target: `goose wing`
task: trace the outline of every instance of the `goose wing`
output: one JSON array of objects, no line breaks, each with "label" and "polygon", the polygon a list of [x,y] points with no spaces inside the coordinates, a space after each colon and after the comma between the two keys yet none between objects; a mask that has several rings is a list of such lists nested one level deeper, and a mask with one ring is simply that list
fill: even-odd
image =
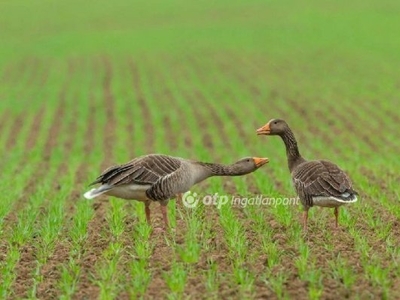
[{"label": "goose wing", "polygon": [[148,184],[152,185],[164,177],[170,175],[180,168],[182,163],[180,159],[165,155],[153,154],[136,158],[126,164],[113,166],[105,170],[91,185],[99,183],[114,186],[128,184]]},{"label": "goose wing", "polygon": [[292,176],[294,185],[300,197],[303,198],[308,206],[313,206],[313,197],[331,197],[345,201],[352,201],[357,193],[357,192],[353,190],[351,181],[347,174],[336,165],[331,162],[323,160],[319,160],[317,161],[309,161],[301,164],[293,171]]}]

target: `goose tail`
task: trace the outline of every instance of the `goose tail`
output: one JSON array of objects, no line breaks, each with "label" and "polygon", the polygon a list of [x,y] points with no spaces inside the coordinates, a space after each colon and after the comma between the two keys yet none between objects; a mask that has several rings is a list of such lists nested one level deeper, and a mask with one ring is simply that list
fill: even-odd
[{"label": "goose tail", "polygon": [[111,189],[113,187],[108,185],[107,185],[103,185],[97,188],[94,188],[90,190],[83,194],[83,196],[87,199],[92,199],[105,193]]}]

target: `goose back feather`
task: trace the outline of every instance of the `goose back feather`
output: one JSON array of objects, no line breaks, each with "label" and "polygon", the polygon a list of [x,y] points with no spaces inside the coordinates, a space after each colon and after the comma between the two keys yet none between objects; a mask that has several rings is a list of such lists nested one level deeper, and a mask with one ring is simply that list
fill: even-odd
[{"label": "goose back feather", "polygon": [[144,184],[154,184],[161,178],[174,172],[180,168],[182,164],[182,160],[180,159],[160,154],[151,154],[136,158],[125,164],[121,165],[113,166],[107,169],[93,182],[89,185],[93,185],[99,183],[113,185],[120,185],[129,183]]},{"label": "goose back feather", "polygon": [[357,194],[352,187],[351,181],[347,174],[336,165],[331,162],[324,160],[314,160],[312,161],[307,161],[297,166],[292,172],[292,178],[294,186],[300,198],[303,199],[304,205],[311,207],[314,205],[322,206],[333,207],[343,204],[354,202],[357,200]]}]

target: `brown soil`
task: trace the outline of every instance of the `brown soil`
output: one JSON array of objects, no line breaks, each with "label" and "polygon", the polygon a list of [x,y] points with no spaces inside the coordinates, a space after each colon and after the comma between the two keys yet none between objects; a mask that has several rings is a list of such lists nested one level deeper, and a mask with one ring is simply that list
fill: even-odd
[{"label": "brown soil", "polygon": [[[38,285],[37,292],[38,299],[53,298],[55,299],[60,297],[60,291],[57,285],[61,278],[61,274],[60,261],[67,262],[70,255],[70,244],[67,238],[68,234],[68,225],[62,230],[61,237],[56,244],[53,254],[48,259],[47,263],[41,268],[40,272],[43,277],[43,281]],[[76,203],[81,197],[81,185],[84,181],[87,169],[87,164],[82,163],[76,171],[75,183],[74,185],[76,188],[67,196],[65,208],[67,213],[66,214],[65,223],[70,223],[67,221],[72,220],[75,211]],[[65,130],[71,133],[64,142],[63,149],[70,149],[73,145],[77,131],[77,126],[75,120],[71,120]],[[58,168],[57,174],[62,174],[63,170],[69,169],[65,161]],[[70,113],[73,115],[77,115],[78,106],[74,106]],[[88,126],[89,129],[94,127],[94,119],[90,119]],[[62,182],[54,181],[56,189],[61,186]],[[86,138],[89,139],[93,135],[91,131],[87,131]]]},{"label": "brown soil", "polygon": [[[93,202],[93,206],[95,213],[93,219],[89,222],[88,229],[88,238],[83,247],[83,256],[79,263],[82,269],[81,278],[74,296],[75,299],[94,299],[98,298],[99,288],[91,279],[96,278],[96,273],[95,268],[97,263],[101,262],[102,253],[107,247],[111,240],[111,237],[106,219],[107,211],[109,207],[108,199],[103,198]],[[103,103],[107,116],[107,120],[102,133],[104,137],[103,142],[104,157],[103,161],[100,165],[102,170],[113,164],[113,145],[115,142],[115,137],[116,119],[114,105],[115,100],[111,88],[111,84],[113,73],[113,68],[108,58],[103,57],[101,63],[104,71],[103,84]]]},{"label": "brown soil", "polygon": [[18,136],[20,132],[24,125],[25,115],[24,113],[20,113],[20,114],[16,116],[14,120],[9,133],[8,138],[6,142],[6,149],[7,151],[11,151],[14,147],[18,139]]},{"label": "brown soil", "polygon": [[11,115],[9,110],[5,109],[2,113],[0,117],[0,132],[4,133],[4,127],[5,129],[6,125],[7,123],[7,126],[10,121]]},{"label": "brown soil", "polygon": [[[356,294],[361,298],[381,298],[380,292],[365,276],[361,261],[361,256],[356,249],[354,239],[343,225],[335,232],[332,210],[313,208],[314,214],[309,224],[309,232],[302,238],[311,250],[310,258],[322,271],[323,299],[334,299],[353,298]],[[191,265],[184,296],[196,298],[210,298],[205,286],[203,277],[213,260],[218,266],[220,288],[216,296],[223,299],[233,299],[238,297],[240,288],[229,279],[233,269],[224,231],[220,224],[219,212],[215,206],[207,206],[204,211],[203,222],[211,225],[211,238],[199,242],[207,244],[210,251],[202,250],[199,262]],[[103,253],[113,239],[106,220],[109,209],[108,199],[104,198],[93,202],[94,216],[89,224],[87,240],[84,244],[79,264],[82,269],[74,299],[95,299],[99,297],[99,288],[93,280],[99,277],[95,266],[104,262]],[[61,296],[57,285],[61,277],[59,265],[67,262],[71,251],[67,238],[69,221],[74,215],[76,202],[80,199],[82,181],[86,179],[88,167],[83,161],[76,171],[76,188],[72,190],[66,201],[66,227],[63,231],[53,253],[41,270],[43,278],[36,295],[39,299],[56,299]],[[167,241],[174,239],[178,245],[184,245],[187,225],[177,212],[175,233],[153,233],[150,240],[155,246],[149,265],[152,276],[145,298],[154,299],[165,298],[169,291],[164,279],[164,273],[170,271],[175,255]],[[283,272],[289,276],[285,284],[285,290],[291,298],[308,299],[308,283],[301,280],[294,262],[299,255],[298,244],[289,242],[288,229],[274,219],[269,207],[259,207],[271,219],[265,220],[273,233],[272,237],[282,255],[281,263],[271,273]],[[91,88],[101,88],[103,92],[101,102],[91,96],[89,105],[94,109],[101,104],[107,115],[106,126],[102,129],[105,158],[99,164],[99,170],[114,163],[113,146],[115,142],[117,126],[113,92],[111,88],[114,72],[118,72],[107,57],[102,57],[96,64],[97,74],[103,74],[101,87],[95,82]],[[243,266],[256,276],[254,294],[248,296],[259,299],[275,299],[276,295],[261,278],[266,273],[268,257],[262,250],[262,235],[253,229],[253,222],[241,207],[233,207],[235,217],[245,229],[248,252],[248,262]],[[221,138],[223,147],[229,150],[232,144],[224,129],[224,123],[211,102],[200,90],[181,91],[190,103],[191,110],[196,113],[198,126],[205,148],[212,151],[216,144],[215,138]],[[34,179],[41,177],[49,165],[49,159],[53,148],[60,145],[58,138],[61,134],[65,109],[65,92],[68,87],[67,82],[60,93],[60,103],[46,142],[43,165],[37,170],[25,187],[26,193],[33,193],[38,186]],[[16,268],[17,279],[13,287],[15,298],[26,298],[32,283],[32,274],[36,263],[35,250],[31,244],[21,246],[21,258]],[[171,130],[166,130],[166,139],[172,152],[178,151],[183,138],[185,145],[193,146],[192,133],[187,130],[188,121],[183,110],[177,105],[172,93],[164,86],[156,95],[164,100],[163,107],[175,107],[182,118],[182,134],[178,135]],[[382,258],[380,267],[390,267],[391,259],[387,253],[384,240],[380,240],[364,219],[362,210],[348,206],[349,213],[357,220],[356,228],[365,237],[374,254]],[[137,103],[141,110],[146,133],[150,138],[154,133],[149,102],[145,97],[141,84],[141,75],[135,63],[131,62],[129,68]],[[335,261],[339,254],[356,273],[356,281],[351,290],[346,290],[342,282],[332,279],[329,262]],[[126,220],[126,230],[120,239],[125,247],[120,266],[128,281],[132,279],[125,263],[132,259],[128,252],[135,243],[133,232],[138,221],[128,213]],[[222,58],[216,58],[222,61],[221,68],[225,73],[234,78],[254,94],[255,101],[259,106],[264,101],[259,91],[246,74],[242,75],[240,66],[231,66]],[[392,223],[391,236],[394,243],[400,243],[400,221],[376,201],[366,196],[364,202],[372,207],[383,220]],[[234,105],[223,112],[237,129],[237,134],[242,137],[249,150],[256,151]],[[26,147],[33,147],[38,143],[35,133],[41,129],[41,119],[44,113],[42,108],[34,117]],[[94,142],[92,133],[97,129],[94,117],[88,124],[83,152],[89,155]],[[161,228],[162,222],[159,204],[152,204],[152,226]],[[314,117],[313,113],[303,109],[301,103],[285,98],[297,113],[310,118]],[[205,84],[210,79],[197,61],[191,60],[201,83]],[[327,136],[317,127],[310,125],[308,129],[315,135],[322,136],[327,144],[335,144],[334,136]],[[384,190],[388,189],[386,183],[373,175],[368,169],[364,173],[372,183]],[[346,127],[352,123],[340,117],[340,112],[332,108],[332,115],[327,122],[345,122]],[[251,175],[245,178],[251,193],[260,193]],[[224,180],[224,190],[230,194],[238,194],[231,180]],[[273,173],[267,172],[279,192],[285,192],[282,182],[277,181]],[[75,135],[71,133],[61,147],[68,150],[73,144]],[[162,85],[163,77],[155,73],[149,76],[151,83]],[[23,208],[26,196],[16,201],[13,213]],[[184,70],[177,69],[170,74],[175,78],[187,75]],[[146,150],[153,151],[154,144],[151,138],[144,141]],[[9,228],[16,223],[12,213],[7,219],[5,225]],[[164,114],[164,125],[170,129],[171,117]],[[126,129],[133,134],[136,129],[133,119]],[[272,90],[270,98],[282,98],[278,90]],[[129,299],[128,291],[122,291],[117,299]],[[297,208],[290,208],[299,216],[292,222],[299,222],[301,211]],[[227,90],[224,94],[233,99],[235,104],[240,102]],[[277,105],[271,109],[284,115],[286,113]],[[18,119],[10,128],[18,134]],[[197,185],[196,190],[207,188],[208,182]],[[7,252],[6,243],[0,243],[0,250]],[[185,211],[181,202],[177,204],[177,211]],[[377,143],[364,141],[373,150]],[[126,210],[132,212],[131,202],[126,202]],[[77,130],[72,123],[67,127],[73,133]],[[71,67],[71,75],[79,62],[74,62]],[[7,142],[8,147],[14,147],[12,140]],[[400,284],[399,280],[393,280],[394,284]],[[395,272],[391,271],[390,276],[395,277]],[[130,148],[135,142],[129,141]],[[333,245],[328,250],[325,245]],[[215,130],[217,135],[209,134]]]},{"label": "brown soil", "polygon": [[[179,108],[170,90],[165,86],[164,89],[155,89],[154,96],[157,99],[162,99],[162,101],[159,108],[160,112],[165,112],[161,115],[163,120],[162,124],[166,136],[165,141],[168,145],[171,153],[177,152],[178,148],[178,144],[177,133],[173,131],[171,117],[168,108],[177,111],[179,116],[183,116],[179,119],[181,128],[188,128],[185,126],[186,118],[183,117],[184,113]],[[153,68],[149,68],[151,72],[149,77],[150,85],[156,87],[162,86],[163,81],[165,80],[160,73],[156,72]]]},{"label": "brown soil", "polygon": [[[353,239],[349,233],[342,227],[339,232],[334,234],[335,239],[339,239],[335,245],[333,253],[328,253],[322,245],[330,243],[329,237],[311,224],[309,231],[313,233],[307,236],[307,243],[312,251],[312,255],[320,268],[329,273],[329,269],[328,260],[335,260],[335,255],[340,253],[341,257],[347,260],[349,264],[355,270],[361,274],[364,272],[360,265],[360,257],[356,252]],[[347,291],[342,285],[331,278],[323,278],[324,292],[322,296],[325,299],[347,298],[352,294],[357,293],[366,297],[372,294],[379,297],[380,291],[371,292],[372,287],[368,281],[361,275],[357,280],[358,284],[354,287],[352,291]],[[287,273],[293,273],[286,286],[287,291],[292,297],[301,298],[307,298],[307,286],[299,280],[297,272],[292,263],[287,263],[284,267]],[[358,217],[356,213],[354,218],[360,219],[359,228],[363,235],[368,236],[369,243],[372,247],[374,252],[385,258],[387,263],[391,261],[382,245],[384,241],[378,239],[371,233],[370,228],[362,219],[362,215]],[[303,108],[301,103],[290,99],[285,99],[298,113],[306,118],[313,118],[315,114],[311,115],[308,111]],[[230,70],[230,75],[236,76],[241,83],[247,85],[249,89],[254,93],[255,98],[258,98],[259,93],[256,86],[234,71]],[[396,218],[383,208],[375,203],[374,208],[376,208],[378,214],[383,215],[385,219],[392,220],[396,231],[398,228]],[[323,136],[327,144],[334,144],[334,140],[325,135],[315,126],[309,129],[317,136]],[[351,126],[351,120],[340,119],[340,114],[332,106],[332,120],[338,118],[340,123],[342,120],[347,125]],[[364,136],[364,141],[368,144],[371,149],[376,149],[375,143],[370,143],[368,137]],[[284,243],[279,245],[282,249],[288,249],[290,254],[290,247]],[[287,255],[283,260],[289,262],[292,260],[291,255]],[[273,238],[279,241],[281,234],[278,234]],[[279,108],[275,106],[270,109],[279,112]],[[252,240],[252,234],[247,233],[248,240]],[[237,212],[240,219],[244,219],[241,212]],[[277,94],[271,93],[271,99],[276,98]],[[326,229],[334,231],[332,223],[328,223],[332,226]],[[237,127],[240,127],[240,122],[236,121]],[[231,119],[235,119],[234,114],[231,114]],[[231,68],[228,66],[223,66],[223,69]],[[339,147],[336,151],[342,151]],[[328,216],[333,219],[333,215]]]},{"label": "brown soil", "polygon": [[[50,130],[46,140],[43,155],[43,161],[42,165],[38,167],[33,175],[31,176],[32,180],[29,181],[24,189],[25,192],[23,197],[15,202],[13,209],[10,215],[10,220],[9,227],[16,221],[15,214],[24,207],[27,202],[26,197],[34,192],[38,186],[38,182],[37,178],[41,178],[48,168],[51,154],[54,148],[58,146],[58,141],[63,125],[62,121],[65,113],[65,95],[68,84],[68,80],[62,88],[59,95],[60,103],[54,115]],[[14,293],[16,297],[26,297],[28,291],[31,287],[32,281],[32,275],[37,264],[35,254],[37,250],[34,246],[29,245],[23,246],[25,250],[22,254],[20,260],[16,266],[15,270],[17,278],[14,283]],[[40,130],[41,118],[45,110],[41,109],[35,116],[31,130],[31,134],[27,140],[27,144],[34,146],[37,140],[37,136],[39,132],[34,130]],[[69,141],[64,145],[64,149],[69,149],[69,148],[73,141],[73,135],[68,135]],[[65,162],[58,167],[58,172],[62,172],[65,167]],[[59,183],[55,181],[54,186],[55,189],[59,188]],[[52,273],[54,268],[49,270],[45,269],[45,272]],[[69,67],[72,75],[74,73],[70,63]],[[54,254],[58,257],[59,253],[58,252]]]},{"label": "brown soil", "polygon": [[[47,170],[49,163],[51,153],[56,146],[57,146],[59,134],[62,126],[62,119],[65,112],[65,87],[60,93],[60,104],[54,114],[53,120],[51,124],[49,133],[46,140],[43,155],[43,163],[36,169],[34,174],[32,174],[31,179],[27,184],[24,189],[25,193],[21,199],[15,201],[13,211],[11,215],[15,212],[19,212],[26,203],[26,195],[32,194],[37,187],[37,182]],[[34,146],[36,144],[38,135],[41,131],[34,131],[34,129],[40,130],[41,123],[41,119],[44,113],[44,109],[40,109],[34,119],[26,144]],[[28,155],[26,157],[20,165],[24,165],[28,160]]]},{"label": "brown soil", "polygon": [[20,61],[14,65],[12,67],[12,71],[8,72],[7,82],[11,84],[15,84],[17,85],[20,83],[21,79],[21,77],[23,77],[25,72],[26,72],[30,64],[29,58]]},{"label": "brown soil", "polygon": [[11,63],[5,66],[1,76],[1,82],[6,83],[8,83],[10,78],[11,78],[12,74],[16,68],[14,63]]},{"label": "brown soil", "polygon": [[34,57],[31,57],[29,63],[29,70],[28,74],[29,74],[28,78],[27,83],[28,86],[32,86],[39,77],[38,74],[40,70],[39,69],[40,64],[38,59]]},{"label": "brown soil", "polygon": [[151,120],[151,116],[150,109],[144,95],[141,85],[141,76],[138,67],[132,60],[130,63],[130,67],[132,79],[132,87],[136,95],[136,101],[138,105],[141,109],[141,114],[144,121],[144,129],[146,134],[149,138],[145,139],[145,144],[144,148],[149,152],[154,151],[154,146],[153,139],[151,133],[153,130],[153,124]]},{"label": "brown soil", "polygon": [[39,137],[39,133],[41,132],[42,120],[45,113],[45,109],[46,108],[42,107],[37,112],[34,117],[32,125],[31,124],[27,139],[26,141],[25,148],[29,150],[34,148],[36,146],[38,137]]},{"label": "brown soil", "polygon": [[[341,241],[336,246],[333,253],[329,254],[322,245],[330,243],[329,237],[322,233],[311,223],[309,231],[313,233],[307,236],[307,243],[311,250],[318,267],[329,273],[329,268],[328,261],[333,259],[340,252],[341,257],[349,261],[349,265],[356,268],[359,264],[359,256],[353,254],[353,250],[348,249],[349,245],[354,245],[353,238],[343,229],[341,229],[340,238]],[[307,298],[307,285],[298,278],[298,273],[296,268],[293,264],[293,254],[296,255],[295,251],[287,242],[286,237],[280,233],[285,231],[285,228],[276,224],[271,224],[275,227],[278,226],[273,238],[278,245],[280,249],[285,249],[282,261],[284,265],[285,273],[292,274],[286,285],[286,290],[291,297],[302,298]],[[341,298],[348,297],[349,292],[331,278],[324,278],[323,283],[325,287],[323,297],[325,299],[334,298]],[[251,224],[248,220],[245,224],[247,239],[255,244],[249,249],[258,249],[261,242],[257,237],[256,233],[251,231]],[[267,295],[271,292],[263,282],[256,282],[258,295]],[[261,274],[265,269],[265,265],[261,264],[255,267],[253,272]],[[240,209],[235,209],[239,220],[245,220],[246,218]],[[240,127],[240,121],[233,113],[230,118]],[[292,105],[294,109],[303,110],[294,101]],[[312,132],[317,135],[322,136],[321,132]],[[307,116],[307,111],[302,111],[301,114]],[[329,226],[328,230],[334,231],[333,226]],[[335,233],[335,239],[340,235]],[[274,186],[280,186],[276,182]],[[340,248],[346,248],[345,252]],[[267,259],[261,255],[264,260]],[[264,207],[259,208],[264,210]],[[328,143],[333,141],[326,141]]]},{"label": "brown soil", "polygon": [[[12,229],[15,225],[18,220],[17,217],[17,213],[24,207],[27,202],[27,195],[34,193],[37,187],[37,178],[40,178],[44,173],[47,168],[48,163],[44,162],[37,167],[35,172],[31,176],[32,179],[28,181],[23,190],[24,191],[24,195],[14,201],[13,206],[9,214],[5,216],[4,220],[3,228],[5,228],[5,232],[12,232]],[[25,255],[29,256],[30,251],[32,247],[28,246],[24,246],[21,257],[21,264],[22,264],[30,259],[23,256]],[[27,137],[27,144],[33,145],[38,133],[31,130],[31,134]],[[2,251],[6,255],[9,247],[7,239],[3,239],[0,243],[0,247]],[[41,123],[41,117],[42,115],[39,111],[35,118],[34,124],[32,126],[39,130],[40,125],[36,125]],[[25,165],[28,161],[28,157],[24,157],[20,163],[21,166]],[[0,261],[5,260],[5,256],[1,256]],[[18,173],[19,169],[14,172]],[[20,116],[23,118],[23,115]]]},{"label": "brown soil", "polygon": [[[387,124],[397,124],[400,119],[400,115],[393,112],[397,110],[390,111],[379,106],[381,101],[382,100],[376,99],[375,100],[365,101],[360,101],[359,107],[359,111],[362,111],[364,115],[366,115],[372,120],[380,120],[378,124],[374,126],[370,125],[372,132],[364,133],[366,135],[373,136],[376,143],[379,149],[379,144],[383,142],[394,147],[395,143],[389,138],[392,136],[396,136],[398,133],[396,126],[384,126]],[[376,105],[372,105],[372,101],[374,101]],[[382,127],[385,127],[385,129],[382,133]],[[363,121],[359,120],[361,122]],[[373,135],[370,134],[373,133]],[[376,138],[379,137],[379,139]]]},{"label": "brown soil", "polygon": [[121,97],[125,98],[125,103],[124,110],[125,114],[119,117],[129,121],[126,125],[125,129],[128,134],[128,139],[123,141],[126,146],[126,152],[128,153],[128,157],[131,158],[141,155],[137,149],[135,142],[136,131],[141,130],[141,129],[137,127],[136,122],[134,118],[136,108],[133,96],[132,88],[130,82],[131,73],[129,68],[124,68],[118,71],[122,72],[124,78],[128,78],[125,85],[125,90],[123,88]]},{"label": "brown soil", "polygon": [[110,241],[101,234],[106,230],[106,225],[107,223],[105,219],[108,203],[103,201],[99,201],[93,204],[93,207],[95,211],[95,215],[88,227],[88,238],[83,248],[83,255],[81,260],[79,263],[82,269],[80,280],[77,287],[77,291],[74,296],[74,299],[98,299],[99,287],[94,284],[91,279],[95,270],[96,263],[101,259],[101,255],[108,245]]},{"label": "brown soil", "polygon": [[[206,108],[206,112],[203,116],[204,120],[209,119],[214,123],[212,131],[218,132],[218,136],[222,141],[224,145],[227,149],[231,148],[231,143],[229,138],[224,129],[225,125],[224,121],[220,117],[211,103],[213,100],[206,97],[200,90],[194,89],[193,91],[195,96],[197,105],[200,103]],[[192,65],[197,75],[201,82],[205,83],[207,76],[204,69],[201,68],[196,60],[189,59],[188,63]]]}]

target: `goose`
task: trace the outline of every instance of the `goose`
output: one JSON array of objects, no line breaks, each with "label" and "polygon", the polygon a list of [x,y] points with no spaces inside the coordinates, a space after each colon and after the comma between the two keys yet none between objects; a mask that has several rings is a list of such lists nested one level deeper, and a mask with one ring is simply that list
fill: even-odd
[{"label": "goose", "polygon": [[335,222],[335,227],[338,228],[339,207],[345,204],[356,202],[358,193],[353,189],[351,180],[347,174],[335,164],[326,160],[306,160],[300,154],[294,134],[286,122],[281,119],[272,119],[265,125],[257,130],[257,135],[277,135],[281,137],[286,147],[286,153],[288,161],[288,165],[291,175],[293,184],[299,198],[304,208],[303,217],[303,227],[305,231],[307,230],[308,210],[313,206],[319,206],[323,207],[334,208]]},{"label": "goose", "polygon": [[235,176],[244,175],[253,172],[263,165],[269,162],[268,158],[249,157],[243,158],[232,164],[228,165],[224,165],[216,163],[208,163],[160,154],[151,154],[138,157],[125,164],[113,166],[107,169],[93,182],[90,185],[100,184],[100,186],[87,191],[84,195],[85,198],[92,199],[101,195],[107,195],[128,200],[137,200],[145,203],[145,208],[146,220],[150,225],[150,203],[157,200],[161,205],[161,210],[164,222],[164,229],[168,228],[167,205],[170,198],[181,198],[183,193],[187,192],[194,185],[212,176]]}]

